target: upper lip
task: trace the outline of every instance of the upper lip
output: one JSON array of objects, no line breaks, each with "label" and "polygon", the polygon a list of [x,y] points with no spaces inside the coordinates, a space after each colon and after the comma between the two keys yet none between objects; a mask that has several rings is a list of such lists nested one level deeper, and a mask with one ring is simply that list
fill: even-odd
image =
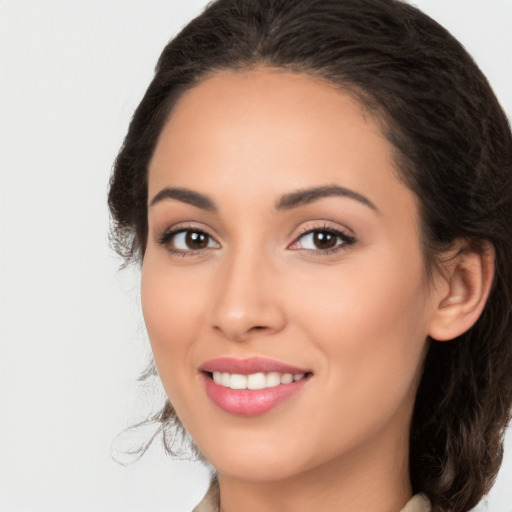
[{"label": "upper lip", "polygon": [[228,357],[210,359],[200,366],[201,371],[210,373],[217,372],[225,372],[233,374],[249,375],[255,373],[268,373],[272,372],[298,374],[307,373],[311,373],[309,370],[278,361],[260,357],[253,357],[244,359],[240,359]]}]

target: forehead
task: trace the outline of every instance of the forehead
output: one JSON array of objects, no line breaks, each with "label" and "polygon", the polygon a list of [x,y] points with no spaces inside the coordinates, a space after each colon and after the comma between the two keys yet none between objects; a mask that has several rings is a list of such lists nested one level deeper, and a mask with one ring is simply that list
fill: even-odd
[{"label": "forehead", "polygon": [[[211,74],[183,94],[175,106],[170,117],[181,117],[183,110],[187,110],[187,116],[207,107],[213,112],[226,116],[235,115],[238,119],[250,116],[252,120],[258,119],[255,114],[259,113],[261,118],[265,118],[278,107],[279,115],[285,120],[299,119],[306,110],[311,114],[316,113],[309,120],[310,124],[325,116],[325,107],[332,111],[339,107],[346,109],[349,104],[365,119],[370,117],[356,99],[355,93],[351,93],[349,89],[341,88],[337,85],[322,78],[303,72],[296,72],[278,68],[256,67],[256,68],[237,70],[223,70]],[[271,108],[270,113],[266,108]]]},{"label": "forehead", "polygon": [[306,74],[263,68],[253,70],[218,72],[184,94],[173,110],[160,136],[149,170],[149,192],[150,198],[165,186],[183,186],[213,195],[228,190],[247,197],[258,194],[262,198],[274,197],[290,190],[335,183],[370,196],[384,192],[388,194],[409,194],[414,202],[411,192],[397,179],[393,148],[383,135],[377,122],[351,95],[330,84]]}]

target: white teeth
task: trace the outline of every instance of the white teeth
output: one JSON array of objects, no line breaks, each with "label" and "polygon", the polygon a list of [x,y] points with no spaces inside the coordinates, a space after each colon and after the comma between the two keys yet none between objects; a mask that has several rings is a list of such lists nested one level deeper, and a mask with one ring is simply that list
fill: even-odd
[{"label": "white teeth", "polygon": [[226,372],[223,372],[221,376],[221,382],[222,386],[226,387],[230,387],[230,374]]},{"label": "white teeth", "polygon": [[283,374],[280,379],[280,383],[283,384],[291,384],[289,383],[293,382],[293,375],[289,373],[285,374]]},{"label": "white teeth", "polygon": [[261,372],[247,375],[236,374],[232,374],[225,372],[219,372],[215,371],[212,375],[214,382],[224,387],[239,390],[247,389],[256,390],[275,387],[281,384],[289,384],[304,378],[305,374],[304,373],[296,374],[287,373],[283,374],[276,372],[265,373]]},{"label": "white teeth", "polygon": [[248,381],[247,385],[248,389],[254,390],[263,389],[266,387],[266,377],[264,373],[256,373],[254,374],[250,374],[247,379]]},{"label": "white teeth", "polygon": [[266,387],[273,387],[277,386],[281,383],[280,378],[281,380],[281,374],[276,372],[272,372],[267,374],[266,381]]},{"label": "white teeth", "polygon": [[232,374],[230,378],[229,387],[232,389],[247,389],[247,385],[248,379],[246,375],[234,374]]}]

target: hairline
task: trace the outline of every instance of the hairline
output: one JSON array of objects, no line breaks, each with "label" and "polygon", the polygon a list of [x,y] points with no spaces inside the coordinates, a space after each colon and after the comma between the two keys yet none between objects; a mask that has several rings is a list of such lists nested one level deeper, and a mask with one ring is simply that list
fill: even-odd
[{"label": "hairline", "polygon": [[[415,165],[397,146],[393,139],[393,135],[398,134],[403,137],[403,133],[391,115],[377,99],[362,87],[348,80],[344,81],[334,77],[334,73],[330,73],[328,68],[309,66],[303,63],[277,64],[270,59],[257,57],[250,61],[246,61],[224,66],[216,66],[198,73],[187,83],[173,89],[173,94],[168,95],[162,102],[162,107],[164,114],[158,134],[155,138],[154,146],[151,154],[148,159],[145,171],[146,186],[147,186],[151,164],[158,143],[167,123],[173,114],[179,107],[182,99],[187,93],[209,80],[226,73],[232,73],[236,74],[259,70],[270,71],[274,73],[289,73],[306,76],[318,83],[328,86],[339,92],[347,94],[359,107],[363,115],[375,122],[381,134],[389,143],[392,149],[392,156],[394,164],[394,177],[414,194],[418,209],[419,222],[417,228],[422,257],[424,262],[425,278],[432,285],[434,271],[439,268],[440,261],[439,256],[444,248],[434,248],[428,237],[423,205],[417,193],[408,179],[411,174],[411,166]],[[145,240],[139,240],[139,253],[138,262],[142,264],[147,243],[148,221],[146,210],[145,221]],[[149,197],[147,192],[146,203]]]}]

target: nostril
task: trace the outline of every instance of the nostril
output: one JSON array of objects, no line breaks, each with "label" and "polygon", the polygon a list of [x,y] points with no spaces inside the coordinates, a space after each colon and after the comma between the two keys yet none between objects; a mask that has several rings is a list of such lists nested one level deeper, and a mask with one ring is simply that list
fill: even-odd
[{"label": "nostril", "polygon": [[251,335],[261,336],[281,331],[286,324],[286,317],[278,304],[260,304],[260,303],[240,305],[236,306],[228,303],[217,302],[214,307],[211,314],[211,326],[216,332],[233,341],[245,341],[251,337]]}]

